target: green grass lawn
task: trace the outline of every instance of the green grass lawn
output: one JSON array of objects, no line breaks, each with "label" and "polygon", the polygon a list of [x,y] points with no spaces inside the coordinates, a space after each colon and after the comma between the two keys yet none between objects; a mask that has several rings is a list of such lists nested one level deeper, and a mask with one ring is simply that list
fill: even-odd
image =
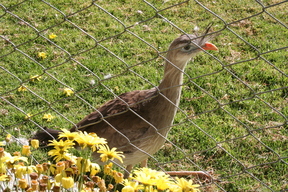
[{"label": "green grass lawn", "polygon": [[[165,146],[149,162],[150,168],[170,170],[203,170],[208,171],[219,180],[212,183],[194,178],[196,182],[201,182],[203,191],[276,191],[288,189],[288,175],[287,92],[287,53],[288,19],[287,15],[288,3],[279,1],[262,1],[262,5],[254,1],[200,1],[209,11],[193,1],[184,2],[173,0],[130,1],[122,0],[77,1],[53,0],[46,1],[32,0],[21,1],[17,0],[8,1],[4,0],[0,4],[0,77],[0,111],[1,139],[9,132],[14,136],[28,138],[41,127],[46,127],[58,129],[71,127],[85,116],[116,95],[137,89],[147,89],[159,84],[163,74],[163,60],[159,55],[164,55],[171,41],[184,32],[192,34],[197,27],[203,32],[207,25],[213,21],[213,30],[222,32],[212,42],[219,48],[219,52],[210,52],[214,56],[202,53],[187,65],[179,110]],[[76,93],[68,98],[63,94],[63,89],[69,87]],[[50,123],[42,119],[43,115],[49,113],[55,117]],[[36,157],[39,162],[45,159],[43,151],[38,151]],[[40,81],[31,82],[31,76],[41,75]],[[36,56],[41,51],[48,55],[44,60]],[[29,89],[23,92],[17,90],[22,84]],[[53,39],[48,39],[51,33],[58,35]],[[27,114],[33,115],[29,120],[24,120]]]}]

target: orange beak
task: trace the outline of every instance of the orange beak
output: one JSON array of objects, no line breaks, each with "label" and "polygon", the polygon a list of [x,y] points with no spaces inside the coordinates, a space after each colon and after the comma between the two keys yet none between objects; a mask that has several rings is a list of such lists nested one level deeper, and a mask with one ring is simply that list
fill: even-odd
[{"label": "orange beak", "polygon": [[213,44],[208,42],[206,43],[205,44],[202,48],[205,50],[218,50],[218,48]]}]

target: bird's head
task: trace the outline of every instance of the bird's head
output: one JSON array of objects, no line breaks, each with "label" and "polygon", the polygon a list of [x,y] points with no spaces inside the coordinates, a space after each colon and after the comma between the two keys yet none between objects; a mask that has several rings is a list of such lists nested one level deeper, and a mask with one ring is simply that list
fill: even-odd
[{"label": "bird's head", "polygon": [[179,67],[182,67],[181,64],[185,65],[191,58],[204,49],[205,50],[218,50],[218,48],[213,44],[208,41],[215,37],[215,35],[207,35],[210,29],[210,27],[209,26],[203,35],[185,34],[182,35],[174,40],[171,44],[167,53],[167,59]]}]

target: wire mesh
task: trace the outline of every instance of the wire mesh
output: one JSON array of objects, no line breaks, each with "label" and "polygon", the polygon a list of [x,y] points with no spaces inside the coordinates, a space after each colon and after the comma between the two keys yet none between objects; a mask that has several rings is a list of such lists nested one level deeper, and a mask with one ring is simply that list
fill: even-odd
[{"label": "wire mesh", "polygon": [[[192,27],[197,33],[200,24],[204,26],[213,21],[214,32],[222,32],[213,42],[221,49],[218,53],[206,53],[194,59],[193,65],[189,64],[184,74],[183,93],[175,120],[166,142],[161,150],[149,157],[149,166],[164,171],[189,170],[206,172],[212,176],[213,180],[197,180],[205,191],[284,191],[288,189],[287,112],[287,15],[284,14],[288,7],[287,1],[249,1],[249,3],[224,1],[150,1],[129,2],[120,1],[116,3],[105,1],[38,1],[34,0],[0,2],[1,42],[1,77],[0,110],[2,137],[9,132],[20,144],[25,144],[21,137],[29,137],[36,131],[45,128],[70,128],[88,114],[95,110],[105,102],[116,97],[121,93],[139,89],[148,89],[158,85],[163,73],[162,65],[168,46],[166,38],[171,42],[179,34],[190,34]],[[74,94],[68,97],[61,95],[64,88],[74,89]],[[51,122],[43,121],[43,114],[51,114],[56,117]],[[48,37],[53,33],[57,34],[57,38]]]}]

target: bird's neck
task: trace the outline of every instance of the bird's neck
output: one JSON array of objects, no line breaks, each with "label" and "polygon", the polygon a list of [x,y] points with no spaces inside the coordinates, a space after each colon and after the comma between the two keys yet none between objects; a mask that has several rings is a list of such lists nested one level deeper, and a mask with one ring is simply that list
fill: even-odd
[{"label": "bird's neck", "polygon": [[[178,106],[181,93],[181,89],[183,82],[183,71],[186,65],[187,61],[175,61],[171,58],[167,58],[168,61],[165,62],[165,65],[164,76],[161,83],[160,82],[159,89],[160,91],[163,95],[177,106]],[[177,62],[177,67],[173,64]],[[181,62],[183,63],[178,63]]]}]

